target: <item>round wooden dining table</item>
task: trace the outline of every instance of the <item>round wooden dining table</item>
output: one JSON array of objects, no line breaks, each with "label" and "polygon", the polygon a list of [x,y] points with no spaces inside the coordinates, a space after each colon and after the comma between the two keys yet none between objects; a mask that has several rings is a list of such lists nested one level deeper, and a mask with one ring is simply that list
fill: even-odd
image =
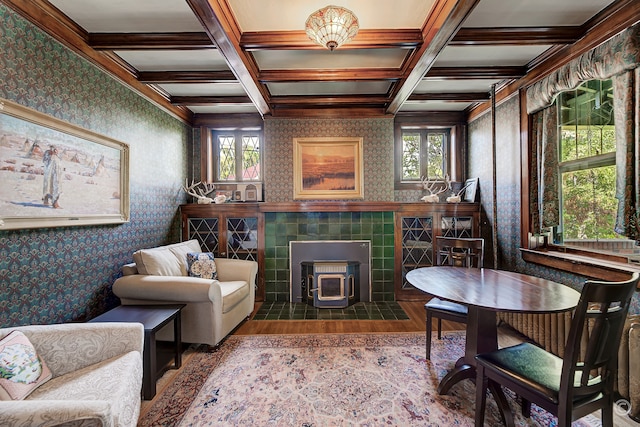
[{"label": "round wooden dining table", "polygon": [[541,313],[554,313],[568,311],[576,306],[580,297],[580,293],[568,286],[548,280],[520,273],[489,269],[481,269],[441,266],[414,269],[406,274],[407,281],[418,289],[430,295],[467,306],[468,310],[466,333],[465,354],[457,361],[454,369],[447,373],[438,386],[438,393],[445,395],[454,384],[466,378],[475,378],[475,355],[498,349],[496,312]]}]

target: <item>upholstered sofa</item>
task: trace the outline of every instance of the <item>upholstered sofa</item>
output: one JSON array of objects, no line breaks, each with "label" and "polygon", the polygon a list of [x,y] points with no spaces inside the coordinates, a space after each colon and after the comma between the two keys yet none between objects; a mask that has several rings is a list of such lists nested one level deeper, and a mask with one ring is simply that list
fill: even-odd
[{"label": "upholstered sofa", "polygon": [[[187,305],[182,311],[182,342],[199,343],[215,346],[253,312],[255,297],[255,287],[258,264],[252,261],[222,258],[214,258],[217,279],[191,277],[186,255],[200,253],[201,249],[197,240],[190,240],[181,243],[136,251],[133,255],[134,263],[125,265],[122,269],[123,276],[117,279],[113,286],[113,292],[121,301],[123,305],[147,304],[166,304],[183,303]],[[171,327],[158,333],[158,339],[172,339]]]},{"label": "upholstered sofa", "polygon": [[22,332],[34,347],[37,354],[51,372],[52,377],[33,391],[23,400],[0,400],[0,426],[51,426],[58,425],[120,427],[136,426],[140,412],[142,377],[143,372],[142,359],[144,331],[140,323],[76,323],[71,324],[39,325],[0,329],[0,340],[15,330]]}]

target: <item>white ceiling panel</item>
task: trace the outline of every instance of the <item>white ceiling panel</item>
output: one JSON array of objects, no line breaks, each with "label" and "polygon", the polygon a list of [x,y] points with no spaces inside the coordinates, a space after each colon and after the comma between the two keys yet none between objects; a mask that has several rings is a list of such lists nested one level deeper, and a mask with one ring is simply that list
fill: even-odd
[{"label": "white ceiling panel", "polygon": [[379,49],[357,50],[338,50],[333,51],[323,50],[281,50],[259,51],[253,53],[259,68],[265,70],[304,69],[371,68],[399,68],[408,52],[402,49]]},{"label": "white ceiling panel", "polygon": [[406,101],[400,109],[401,112],[410,112],[414,111],[418,112],[437,111],[462,111],[472,104],[471,103],[465,102],[455,102],[433,101]]},{"label": "white ceiling panel", "polygon": [[191,10],[186,1],[165,0],[49,0],[52,4],[89,32],[185,32],[202,31],[202,26]]},{"label": "white ceiling panel", "polygon": [[583,24],[593,16],[607,6],[611,1],[607,0],[493,0],[482,0],[475,8],[465,22],[463,27],[499,27],[564,26],[578,26]]},{"label": "white ceiling panel", "polygon": [[160,84],[158,85],[168,93],[175,96],[244,96],[246,94],[242,86],[238,83],[200,83],[188,84],[184,83],[176,84]]},{"label": "white ceiling panel", "polygon": [[[232,10],[242,32],[289,30],[304,30],[305,23],[309,15],[331,3],[326,0],[229,0]],[[358,19],[361,29],[382,29],[403,28],[416,29],[421,28],[424,23],[424,18],[433,6],[434,0],[341,0],[335,4],[344,7],[352,11]]]},{"label": "white ceiling panel", "polygon": [[114,52],[139,71],[196,71],[229,70],[227,63],[217,50],[201,50],[194,54],[194,51],[184,50],[127,50]]},{"label": "white ceiling panel", "polygon": [[500,82],[500,80],[492,79],[479,79],[457,80],[430,80],[422,80],[413,92],[418,93],[462,92],[472,92],[488,90],[492,84],[496,84]]},{"label": "white ceiling panel", "polygon": [[384,81],[371,81],[367,82],[325,82],[303,83],[270,83],[266,85],[273,96],[305,95],[309,96],[314,95],[334,95],[375,94],[386,93],[389,89],[391,83]]},{"label": "white ceiling panel", "polygon": [[544,52],[551,47],[546,45],[541,46],[537,45],[532,46],[450,46],[446,47],[437,59],[434,66],[439,67],[492,66],[500,65],[503,66],[524,66],[533,59]]},{"label": "white ceiling panel", "polygon": [[194,106],[187,106],[191,111],[197,114],[227,114],[250,113],[256,114],[257,112],[256,108],[252,105],[243,104],[241,105],[226,104],[222,105],[208,105],[204,106],[200,105]]}]

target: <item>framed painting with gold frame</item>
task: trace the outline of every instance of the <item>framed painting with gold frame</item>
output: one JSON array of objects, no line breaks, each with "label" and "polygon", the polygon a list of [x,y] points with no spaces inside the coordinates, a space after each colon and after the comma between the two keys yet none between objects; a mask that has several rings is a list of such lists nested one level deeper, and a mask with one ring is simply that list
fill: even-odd
[{"label": "framed painting with gold frame", "polygon": [[123,223],[129,222],[129,146],[123,143],[10,101],[0,98],[0,230],[30,228]]},{"label": "framed painting with gold frame", "polygon": [[294,200],[325,199],[364,199],[363,182],[363,138],[352,137],[342,138],[294,138]]}]

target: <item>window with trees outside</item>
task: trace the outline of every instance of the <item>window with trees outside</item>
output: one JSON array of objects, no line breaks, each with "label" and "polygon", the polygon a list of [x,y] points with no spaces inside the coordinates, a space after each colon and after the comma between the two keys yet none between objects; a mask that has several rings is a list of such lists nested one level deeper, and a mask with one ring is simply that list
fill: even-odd
[{"label": "window with trees outside", "polygon": [[561,220],[555,236],[555,242],[566,245],[603,249],[596,243],[613,239],[627,239],[614,231],[618,201],[615,197],[616,183],[616,145],[613,112],[613,93],[611,80],[602,81],[593,80],[584,83],[574,90],[561,93],[557,99],[558,107],[559,167]]},{"label": "window with trees outside", "polygon": [[224,131],[216,130],[212,132],[214,175],[215,182],[237,182],[258,181],[262,180],[261,164],[262,154],[262,144],[260,132],[256,130],[242,130]]},{"label": "window with trees outside", "polygon": [[449,137],[449,129],[402,129],[402,156],[401,160],[402,164],[402,174],[401,179],[403,182],[420,181],[422,177],[433,179],[443,178],[447,174],[446,159],[447,146]]}]

